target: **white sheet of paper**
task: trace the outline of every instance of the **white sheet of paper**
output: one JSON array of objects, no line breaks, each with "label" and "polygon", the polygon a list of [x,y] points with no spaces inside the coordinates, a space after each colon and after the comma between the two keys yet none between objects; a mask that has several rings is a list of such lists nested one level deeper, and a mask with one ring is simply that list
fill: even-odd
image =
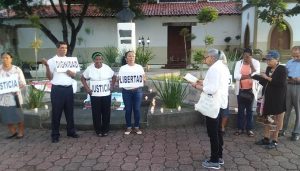
[{"label": "white sheet of paper", "polygon": [[15,75],[11,75],[10,77],[6,77],[0,78],[1,82],[0,80],[0,94],[8,93],[12,92],[16,92],[20,90],[19,87],[19,83],[17,75],[13,74]]},{"label": "white sheet of paper", "polygon": [[195,83],[198,81],[198,78],[197,78],[191,74],[189,73],[188,73],[184,76],[184,80],[185,78],[188,82]]},{"label": "white sheet of paper", "polygon": [[56,67],[57,72],[66,72],[67,70],[76,71],[80,71],[80,66],[78,62],[77,57],[62,57],[64,58],[59,58],[55,61]]}]

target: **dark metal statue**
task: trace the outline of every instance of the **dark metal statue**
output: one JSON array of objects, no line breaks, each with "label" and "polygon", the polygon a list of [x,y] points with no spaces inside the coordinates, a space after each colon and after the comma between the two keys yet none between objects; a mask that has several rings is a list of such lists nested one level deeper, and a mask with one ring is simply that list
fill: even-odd
[{"label": "dark metal statue", "polygon": [[135,17],[135,13],[129,8],[129,0],[123,0],[123,9],[121,11],[116,14],[117,19],[121,22],[132,22],[133,18]]}]

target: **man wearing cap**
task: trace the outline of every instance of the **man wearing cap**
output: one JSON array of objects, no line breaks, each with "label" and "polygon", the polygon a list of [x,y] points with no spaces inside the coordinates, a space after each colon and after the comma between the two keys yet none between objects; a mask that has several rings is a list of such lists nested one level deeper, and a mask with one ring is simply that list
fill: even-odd
[{"label": "man wearing cap", "polygon": [[67,137],[78,138],[79,136],[75,131],[73,114],[74,108],[73,110],[74,103],[72,83],[75,76],[76,72],[69,70],[66,72],[57,72],[55,63],[58,58],[65,58],[67,53],[67,42],[58,42],[56,46],[57,46],[57,55],[47,61],[45,58],[42,62],[46,67],[46,75],[49,80],[51,80],[52,85],[51,92],[50,97],[51,95],[52,113],[52,119],[51,121],[52,131],[51,133],[52,143],[58,143],[60,135],[59,130],[62,113],[64,111],[66,119],[67,125]]},{"label": "man wearing cap", "polygon": [[[110,123],[111,105],[111,91],[113,88],[116,80],[116,76],[114,75],[114,71],[106,64],[102,63],[103,59],[103,54],[100,52],[94,52],[92,55],[93,63],[89,66],[86,69],[83,73],[81,77],[81,81],[86,91],[91,97],[92,114],[93,118],[93,124],[95,132],[97,136],[101,136],[103,137],[108,135]],[[87,83],[88,79],[90,82],[90,87]]]},{"label": "man wearing cap", "polygon": [[[245,48],[243,54],[243,59],[242,59],[236,63],[234,73],[234,79],[236,80],[235,93],[237,95],[238,109],[237,130],[235,133],[237,136],[243,133],[246,128],[246,132],[249,137],[253,137],[254,135],[253,130],[252,132],[253,126],[253,114],[252,107],[254,99],[257,99],[257,95],[259,90],[259,86],[258,81],[252,79],[251,76],[255,75],[260,73],[260,65],[259,61],[253,58],[252,57],[252,49],[248,48]],[[249,94],[249,98],[243,98],[242,94],[244,93],[245,94]],[[246,110],[246,114],[245,116],[245,112]]]},{"label": "man wearing cap", "polygon": [[286,88],[287,84],[286,81],[287,73],[285,68],[283,65],[279,65],[279,60],[280,56],[277,50],[270,50],[266,56],[266,61],[268,66],[264,74],[262,72],[260,76],[256,75],[252,78],[258,79],[260,84],[264,86],[263,92],[264,98],[264,104],[262,113],[265,119],[264,126],[263,138],[255,143],[257,145],[265,145],[265,148],[270,149],[276,148],[278,144],[278,132],[282,127],[283,123],[284,113],[286,109]]},{"label": "man wearing cap", "polygon": [[284,121],[284,125],[283,129],[280,134],[281,135],[285,135],[285,131],[287,130],[291,112],[293,107],[294,107],[296,115],[296,118],[294,128],[292,134],[291,141],[295,141],[299,140],[300,136],[300,84],[300,46],[294,46],[292,49],[292,55],[293,59],[291,59],[287,62],[286,67],[288,74],[287,82],[288,82],[287,88],[286,105],[286,113]]}]

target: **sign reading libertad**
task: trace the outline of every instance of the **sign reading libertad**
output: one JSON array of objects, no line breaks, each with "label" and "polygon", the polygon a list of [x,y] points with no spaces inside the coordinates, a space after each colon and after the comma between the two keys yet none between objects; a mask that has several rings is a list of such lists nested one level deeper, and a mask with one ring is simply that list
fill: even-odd
[{"label": "sign reading libertad", "polygon": [[78,62],[77,57],[61,57],[63,58],[58,58],[55,60],[56,68],[57,72],[66,72],[67,70],[76,71],[80,71],[80,66]]},{"label": "sign reading libertad", "polygon": [[19,91],[19,84],[17,75],[12,75],[9,77],[1,77],[0,84],[0,94],[8,93],[12,92],[16,92]]},{"label": "sign reading libertad", "polygon": [[143,87],[144,83],[143,76],[142,74],[132,73],[119,73],[119,87],[125,88],[128,87]]}]

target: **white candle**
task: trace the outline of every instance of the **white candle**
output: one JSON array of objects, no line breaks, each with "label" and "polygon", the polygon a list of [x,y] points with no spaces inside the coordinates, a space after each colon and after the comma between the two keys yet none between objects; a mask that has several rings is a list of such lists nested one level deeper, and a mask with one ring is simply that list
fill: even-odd
[{"label": "white candle", "polygon": [[162,108],[160,110],[162,114],[164,111],[164,109]]},{"label": "white candle", "polygon": [[148,100],[148,96],[145,96],[145,100],[147,101]]},{"label": "white candle", "polygon": [[45,109],[48,109],[48,105],[45,105]]},{"label": "white candle", "polygon": [[149,89],[149,92],[152,93],[152,89]]},{"label": "white candle", "polygon": [[154,112],[154,106],[152,106],[150,110],[151,114],[155,113]]},{"label": "white candle", "polygon": [[152,105],[155,106],[155,99],[152,100]]},{"label": "white candle", "polygon": [[34,112],[37,113],[38,112],[38,108],[34,108]]},{"label": "white candle", "polygon": [[178,108],[178,111],[181,111],[181,106],[178,106],[177,110]]}]

